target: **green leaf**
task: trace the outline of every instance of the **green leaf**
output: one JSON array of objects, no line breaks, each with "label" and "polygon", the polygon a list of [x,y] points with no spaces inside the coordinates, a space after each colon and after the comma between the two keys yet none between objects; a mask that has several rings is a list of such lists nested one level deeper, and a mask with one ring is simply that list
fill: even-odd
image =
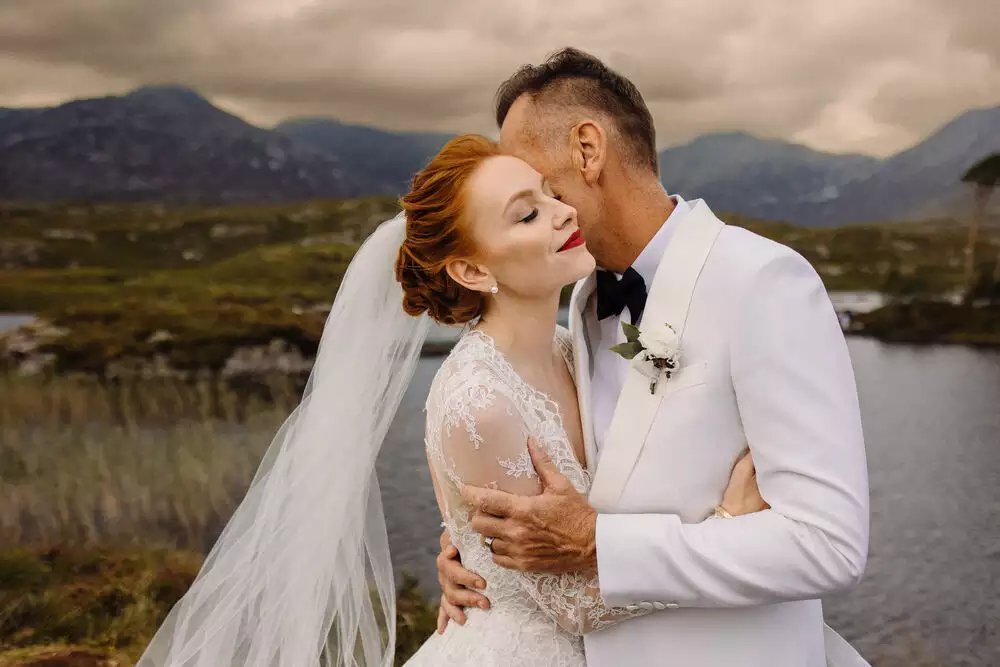
[{"label": "green leaf", "polygon": [[632,343],[637,342],[641,332],[637,327],[626,322],[622,321],[622,328],[628,343]]},{"label": "green leaf", "polygon": [[636,356],[640,352],[645,348],[637,341],[632,341],[613,346],[609,349],[626,359],[630,360]]}]

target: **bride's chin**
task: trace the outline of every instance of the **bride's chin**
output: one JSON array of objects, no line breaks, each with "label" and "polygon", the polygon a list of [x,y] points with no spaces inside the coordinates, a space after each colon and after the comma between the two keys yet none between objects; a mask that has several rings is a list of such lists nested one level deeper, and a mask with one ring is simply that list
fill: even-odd
[{"label": "bride's chin", "polygon": [[582,248],[576,266],[575,275],[570,282],[576,282],[590,275],[596,268],[596,261],[592,255],[584,248]]}]

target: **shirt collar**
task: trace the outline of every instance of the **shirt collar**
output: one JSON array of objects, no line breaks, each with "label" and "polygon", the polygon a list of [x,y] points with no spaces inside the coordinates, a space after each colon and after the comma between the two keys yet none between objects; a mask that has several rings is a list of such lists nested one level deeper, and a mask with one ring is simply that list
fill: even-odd
[{"label": "shirt collar", "polygon": [[671,197],[675,203],[675,207],[671,213],[654,236],[648,243],[630,267],[639,273],[645,283],[647,290],[651,287],[654,278],[664,252],[680,220],[691,211],[691,206],[680,195],[675,195]]}]

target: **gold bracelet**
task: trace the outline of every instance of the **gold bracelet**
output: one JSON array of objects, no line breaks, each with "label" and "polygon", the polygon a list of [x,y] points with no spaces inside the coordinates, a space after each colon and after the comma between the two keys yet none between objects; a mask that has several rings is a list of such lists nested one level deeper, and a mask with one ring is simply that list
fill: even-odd
[{"label": "gold bracelet", "polygon": [[723,518],[730,519],[734,516],[728,512],[722,505],[717,505],[714,509],[712,516],[716,518]]}]

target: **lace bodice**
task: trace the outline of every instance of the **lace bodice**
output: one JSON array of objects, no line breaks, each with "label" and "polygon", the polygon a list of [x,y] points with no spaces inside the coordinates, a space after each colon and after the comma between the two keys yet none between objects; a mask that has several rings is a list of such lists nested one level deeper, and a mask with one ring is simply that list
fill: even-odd
[{"label": "lace bodice", "polygon": [[[558,405],[524,381],[485,333],[473,329],[459,341],[436,375],[427,400],[426,445],[448,531],[462,558],[463,565],[483,577],[487,583],[485,593],[492,604],[491,613],[513,613],[526,619],[533,616],[554,620],[563,631],[577,636],[602,629],[622,619],[646,612],[607,607],[600,595],[596,574],[571,573],[559,575],[517,572],[498,567],[470,524],[470,509],[459,492],[464,484],[497,488],[511,493],[527,495],[540,493],[540,484],[525,444],[530,435],[546,450],[557,467],[582,494],[589,490],[590,476],[577,460],[563,424]],[[572,372],[572,348],[567,330],[559,328],[554,340]]]}]

